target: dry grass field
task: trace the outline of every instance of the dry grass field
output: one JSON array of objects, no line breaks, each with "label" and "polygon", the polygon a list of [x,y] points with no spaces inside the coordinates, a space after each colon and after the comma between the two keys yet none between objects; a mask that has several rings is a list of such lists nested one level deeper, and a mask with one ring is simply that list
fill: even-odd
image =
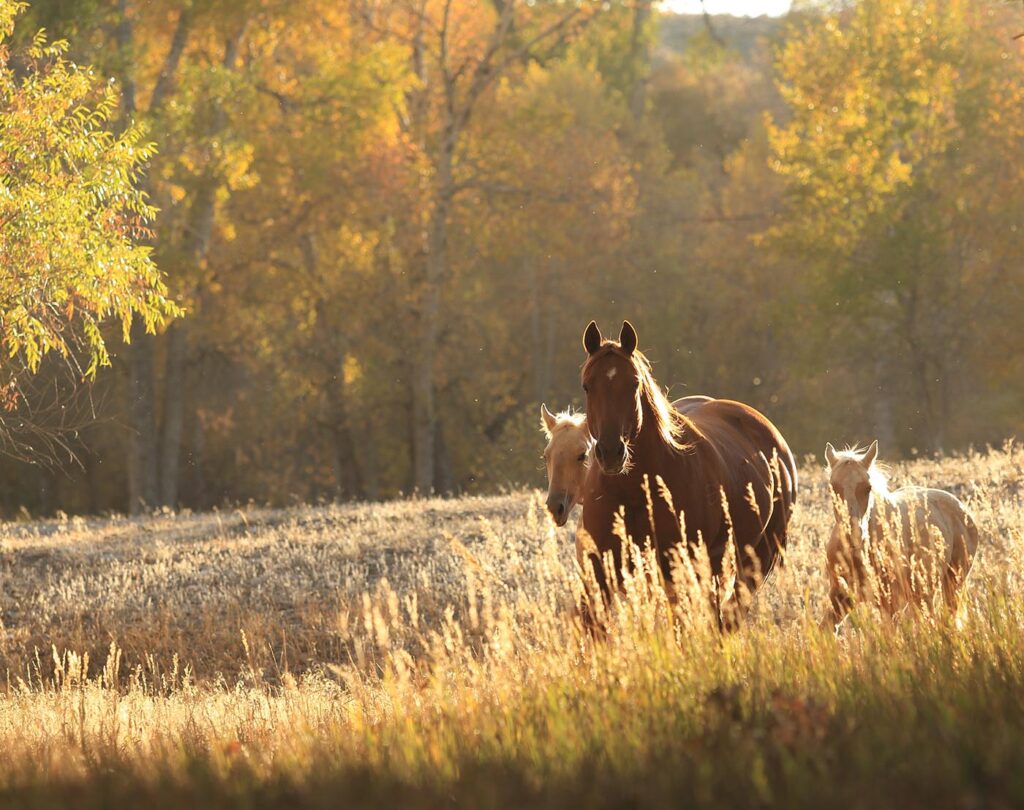
[{"label": "dry grass field", "polygon": [[534,492],[492,497],[111,519],[11,523],[0,527],[0,668],[7,674],[0,705],[0,798],[4,806],[286,807],[583,806],[590,807],[696,806],[1015,807],[1024,801],[1024,448],[1010,445],[990,452],[896,466],[893,485],[913,482],[953,489],[972,509],[984,533],[960,628],[946,617],[906,616],[891,624],[864,607],[855,611],[837,639],[816,630],[827,593],[822,554],[832,521],[824,470],[806,464],[787,562],[762,591],[744,628],[725,638],[638,579],[628,587],[607,639],[595,644],[571,618],[578,587],[569,532],[551,527]]}]

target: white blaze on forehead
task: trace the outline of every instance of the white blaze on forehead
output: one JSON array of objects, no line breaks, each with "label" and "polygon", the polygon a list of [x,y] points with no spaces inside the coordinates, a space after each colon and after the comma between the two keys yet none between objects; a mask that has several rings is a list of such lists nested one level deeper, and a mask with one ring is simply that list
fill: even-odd
[{"label": "white blaze on forehead", "polygon": [[607,377],[610,381],[616,376],[617,372],[617,368],[611,367],[607,373]]}]

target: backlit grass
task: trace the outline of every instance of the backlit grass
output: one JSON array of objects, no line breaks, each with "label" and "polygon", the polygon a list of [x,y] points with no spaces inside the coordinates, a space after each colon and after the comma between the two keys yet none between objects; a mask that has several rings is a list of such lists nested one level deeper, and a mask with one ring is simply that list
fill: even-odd
[{"label": "backlit grass", "polygon": [[702,618],[667,604],[660,590],[639,577],[630,585],[605,640],[594,644],[571,617],[578,586],[568,533],[552,530],[532,493],[495,498],[157,517],[144,521],[66,522],[7,525],[2,532],[2,658],[8,681],[0,706],[0,792],[14,805],[279,806],[538,806],[735,805],[904,807],[1019,806],[1024,797],[1024,591],[1021,586],[1024,452],[1012,449],[898,467],[893,483],[919,482],[954,488],[974,511],[984,535],[961,628],[943,615],[882,620],[867,606],[856,611],[837,640],[816,630],[826,591],[822,550],[832,523],[822,471],[807,466],[787,564],[761,592],[747,626],[723,639]]}]

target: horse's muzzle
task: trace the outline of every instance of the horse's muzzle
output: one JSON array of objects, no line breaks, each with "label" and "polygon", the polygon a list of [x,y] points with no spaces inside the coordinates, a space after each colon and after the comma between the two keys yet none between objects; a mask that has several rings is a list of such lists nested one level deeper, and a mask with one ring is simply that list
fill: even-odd
[{"label": "horse's muzzle", "polygon": [[568,492],[550,493],[547,502],[547,508],[557,526],[561,527],[565,525],[567,521],[573,505],[573,499]]},{"label": "horse's muzzle", "polygon": [[595,456],[601,469],[605,474],[612,475],[620,474],[623,470],[626,456],[626,446],[620,437],[606,442],[598,442],[595,448]]}]

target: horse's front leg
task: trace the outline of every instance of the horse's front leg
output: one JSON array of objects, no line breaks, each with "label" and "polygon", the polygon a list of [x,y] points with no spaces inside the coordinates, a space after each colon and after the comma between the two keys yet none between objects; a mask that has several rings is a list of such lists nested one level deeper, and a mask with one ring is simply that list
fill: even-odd
[{"label": "horse's front leg", "polygon": [[860,572],[859,550],[855,547],[848,534],[837,523],[833,528],[826,552],[826,568],[830,586],[829,591],[829,606],[819,624],[822,629],[837,630],[854,606],[853,593],[860,589],[863,577]]},{"label": "horse's front leg", "polygon": [[583,588],[576,606],[576,613],[585,631],[595,638],[602,638],[607,634],[602,621],[609,607],[611,594],[607,575],[601,554],[593,538],[586,530],[581,521],[576,530],[575,539],[575,551]]}]

